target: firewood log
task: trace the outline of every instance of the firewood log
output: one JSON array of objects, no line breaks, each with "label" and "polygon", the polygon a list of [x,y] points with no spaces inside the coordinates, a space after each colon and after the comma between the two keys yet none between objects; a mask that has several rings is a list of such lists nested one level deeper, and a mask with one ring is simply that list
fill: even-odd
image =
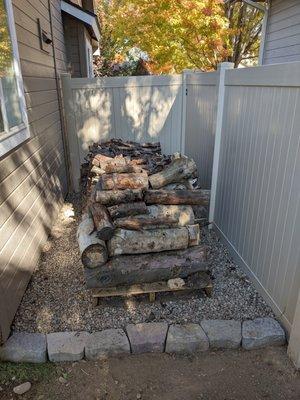
[{"label": "firewood log", "polygon": [[180,228],[147,230],[138,231],[119,229],[116,230],[112,238],[108,243],[109,254],[111,257],[123,254],[136,254],[158,252],[169,250],[184,249],[188,247],[189,236],[188,235],[188,230],[184,227]]},{"label": "firewood log", "polygon": [[161,190],[180,190],[191,189],[191,185],[189,181],[187,180],[185,181],[174,183],[169,184],[161,188]]},{"label": "firewood log", "polygon": [[164,229],[175,227],[178,226],[178,220],[169,216],[167,217],[153,217],[145,215],[146,216],[140,215],[136,216],[131,216],[123,218],[119,218],[115,220],[115,227],[119,228],[131,230],[139,230],[146,229],[153,230],[165,228]]},{"label": "firewood log", "polygon": [[82,221],[79,225],[77,233],[77,237],[81,256],[81,260],[85,268],[95,268],[102,265],[106,263],[108,256],[107,248],[105,242],[101,240],[97,237],[97,233],[94,229],[94,223],[92,217],[87,213],[82,215]]},{"label": "firewood log", "polygon": [[209,198],[199,190],[148,190],[145,194],[145,200],[146,204],[169,204],[173,205],[177,204],[177,205],[181,204],[200,205],[209,205]]},{"label": "firewood log", "polygon": [[160,172],[157,173],[150,176],[149,179],[152,189],[158,189],[168,184],[180,181],[184,179],[188,179],[197,171],[197,167],[194,160],[185,157],[181,157],[175,159],[167,166]]},{"label": "firewood log", "polygon": [[116,227],[120,228],[133,230],[150,229],[168,228],[185,226],[194,224],[194,213],[192,207],[183,205],[178,206],[170,205],[153,205],[146,207],[146,215],[142,215],[130,216],[122,218],[115,219],[114,223]]},{"label": "firewood log", "polygon": [[97,154],[93,157],[92,161],[92,165],[99,167],[100,167],[102,161],[102,163],[112,162],[115,159],[112,157],[106,156],[102,154]]},{"label": "firewood log", "polygon": [[128,173],[120,174],[114,173],[112,174],[105,174],[101,176],[100,181],[101,188],[104,190],[130,189],[148,189],[148,175],[144,173]]},{"label": "firewood log", "polygon": [[102,240],[106,241],[112,238],[115,228],[113,224],[109,215],[106,207],[98,203],[93,203],[93,204],[89,206],[90,211],[94,222],[94,225],[97,231],[97,236]]},{"label": "firewood log", "polygon": [[143,193],[141,189],[135,189],[117,190],[113,190],[109,191],[99,190],[99,188],[96,188],[95,193],[95,201],[101,203],[99,204],[108,205],[114,205],[122,203],[132,202],[137,201],[141,201],[143,197]]},{"label": "firewood log", "polygon": [[188,232],[189,236],[189,247],[196,246],[198,246],[200,242],[200,229],[199,224],[195,224],[191,225],[187,225]]},{"label": "firewood log", "polygon": [[112,258],[104,265],[93,270],[85,268],[84,270],[87,288],[108,287],[119,285],[131,285],[137,283],[149,283],[159,281],[166,281],[170,279],[178,277],[185,278],[192,274],[203,271],[207,271],[209,266],[207,262],[207,248],[204,246],[198,246],[184,250],[180,250],[157,253],[133,255],[123,255]]},{"label": "firewood log", "polygon": [[188,205],[152,205],[147,207],[148,213],[151,218],[163,218],[167,217],[177,220],[177,226],[182,227],[180,226],[190,225],[194,224],[194,213],[192,207]]},{"label": "firewood log", "polygon": [[141,166],[133,164],[128,164],[119,166],[117,165],[109,164],[101,168],[94,165],[93,166],[90,171],[92,175],[93,175],[99,178],[101,176],[105,174],[116,173],[140,173],[147,174],[147,171]]},{"label": "firewood log", "polygon": [[147,214],[147,207],[145,203],[146,202],[139,201],[141,202],[136,202],[124,203],[109,207],[108,206],[108,211],[112,219],[128,217],[128,216],[132,216],[140,214]]}]

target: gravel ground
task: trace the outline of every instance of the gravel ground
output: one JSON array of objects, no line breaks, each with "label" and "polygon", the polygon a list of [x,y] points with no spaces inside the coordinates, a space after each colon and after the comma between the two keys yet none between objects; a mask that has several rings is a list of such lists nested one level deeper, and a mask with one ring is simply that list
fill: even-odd
[{"label": "gravel ground", "polygon": [[102,301],[100,306],[93,308],[90,294],[85,288],[82,267],[79,256],[76,238],[77,221],[79,214],[80,206],[78,198],[74,197],[69,199],[64,205],[43,251],[38,267],[33,275],[14,320],[13,330],[32,332],[78,331],[82,330],[93,331],[109,328],[123,327],[128,323],[135,323],[165,320],[171,323],[198,322],[204,319],[250,319],[261,316],[273,316],[272,312],[245,275],[231,259],[226,248],[218,240],[213,232],[202,229],[202,243],[208,245],[210,250],[209,259],[212,264],[212,274],[214,281],[214,290],[212,299],[200,294],[179,295],[165,294],[158,295],[156,303],[149,303],[146,296],[124,299],[113,299]]}]

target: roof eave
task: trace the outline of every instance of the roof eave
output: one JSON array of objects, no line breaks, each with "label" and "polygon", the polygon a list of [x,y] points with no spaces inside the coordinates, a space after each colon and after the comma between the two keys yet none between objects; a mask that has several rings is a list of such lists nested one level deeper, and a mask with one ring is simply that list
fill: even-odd
[{"label": "roof eave", "polygon": [[100,38],[100,31],[97,16],[94,14],[90,12],[85,10],[78,6],[73,4],[68,1],[64,0],[61,0],[61,9],[62,11],[79,20],[89,27],[91,31],[92,35],[93,38],[99,42]]}]

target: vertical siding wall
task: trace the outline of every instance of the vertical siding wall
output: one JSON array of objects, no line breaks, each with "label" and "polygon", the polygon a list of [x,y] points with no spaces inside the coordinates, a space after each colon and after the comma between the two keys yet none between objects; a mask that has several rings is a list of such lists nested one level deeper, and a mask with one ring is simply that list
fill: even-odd
[{"label": "vertical siding wall", "polygon": [[211,184],[212,169],[215,137],[215,125],[217,98],[219,78],[219,72],[212,72],[210,73],[188,73],[186,77],[186,86],[187,90],[186,105],[185,143],[185,153],[196,161],[198,168],[199,178],[199,182],[202,188],[210,190]]},{"label": "vertical siding wall", "polygon": [[60,1],[52,0],[53,36],[54,46],[49,46],[49,53],[43,52],[40,48],[37,23],[37,17],[41,20],[47,30],[51,34],[49,2],[45,0],[23,0],[13,2],[13,7],[20,58],[31,134],[31,138],[14,150],[0,159],[0,341],[7,338],[12,320],[40,254],[40,250],[47,237],[47,230],[51,225],[61,202],[66,192],[66,179],[62,138],[54,58],[55,51],[57,72],[65,72],[65,62],[63,32],[60,11]]},{"label": "vertical siding wall", "polygon": [[216,207],[214,223],[240,262],[256,282],[257,286],[289,329],[292,323],[300,286],[300,248],[299,244],[300,232],[300,94],[300,63],[291,63],[278,65],[227,71],[225,79],[225,98],[219,173],[217,187]]},{"label": "vertical siding wall", "polygon": [[271,2],[268,19],[266,34],[264,51],[263,64],[269,64],[289,62],[296,61],[300,61],[300,4],[299,0],[272,0]]}]

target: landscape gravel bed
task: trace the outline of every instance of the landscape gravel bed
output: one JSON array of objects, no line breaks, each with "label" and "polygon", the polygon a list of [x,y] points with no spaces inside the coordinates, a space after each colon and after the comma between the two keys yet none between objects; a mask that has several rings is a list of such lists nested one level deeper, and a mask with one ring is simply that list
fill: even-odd
[{"label": "landscape gravel bed", "polygon": [[258,317],[273,316],[271,309],[257,292],[246,276],[232,260],[227,250],[212,231],[202,229],[202,243],[209,247],[209,256],[214,286],[213,294],[210,299],[204,294],[175,295],[165,294],[158,295],[156,302],[150,304],[146,296],[135,298],[101,300],[101,304],[97,307],[93,307],[90,293],[85,289],[83,273],[76,237],[77,223],[80,211],[80,203],[79,196],[74,196],[66,201],[52,230],[49,239],[44,248],[38,267],[33,275],[14,320],[13,331],[49,333],[63,331],[87,331],[92,332],[110,328],[123,328],[130,323],[154,322],[183,323],[199,323],[204,319],[228,319],[240,320],[253,319]]}]

